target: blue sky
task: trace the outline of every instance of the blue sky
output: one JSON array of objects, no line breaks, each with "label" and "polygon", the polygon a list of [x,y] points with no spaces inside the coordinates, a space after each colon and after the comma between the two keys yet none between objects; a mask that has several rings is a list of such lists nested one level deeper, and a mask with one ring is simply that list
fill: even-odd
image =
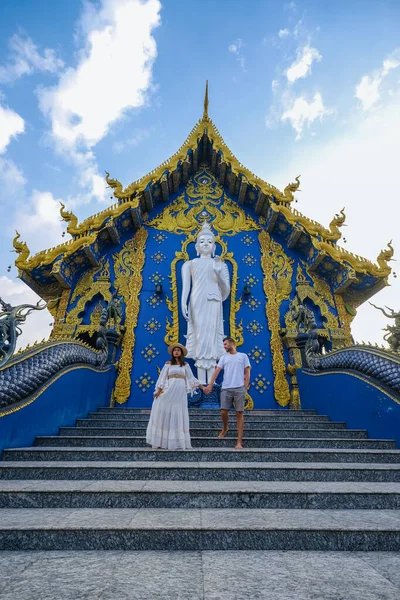
[{"label": "blue sky", "polygon": [[[0,201],[2,232],[0,243],[0,294],[14,303],[35,297],[7,268],[16,257],[9,253],[16,227],[33,252],[60,243],[63,227],[58,214],[58,200],[62,200],[82,219],[112,203],[103,178],[105,169],[126,184],[144,175],[176,151],[201,115],[205,81],[210,80],[210,116],[233,152],[249,169],[281,189],[300,172],[303,180],[296,209],[326,225],[343,206],[347,207],[346,248],[373,260],[390,239],[400,249],[398,172],[400,151],[400,2],[396,1],[317,1],[289,2],[258,0],[100,0],[96,2],[36,0],[2,0],[0,26]],[[368,305],[361,308],[354,324],[355,338],[381,342],[385,318]],[[49,334],[50,316],[40,315],[25,326],[24,342]],[[399,277],[374,300],[400,309]]]}]

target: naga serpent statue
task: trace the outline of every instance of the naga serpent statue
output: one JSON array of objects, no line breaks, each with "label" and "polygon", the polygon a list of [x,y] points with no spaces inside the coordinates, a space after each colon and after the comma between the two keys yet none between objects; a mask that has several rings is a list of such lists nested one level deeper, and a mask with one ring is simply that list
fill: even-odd
[{"label": "naga serpent statue", "polygon": [[41,311],[47,307],[47,303],[40,305],[40,299],[36,305],[24,304],[14,307],[0,299],[0,367],[5,365],[14,353],[18,336],[22,333],[21,326],[25,322],[28,315],[34,311]]},{"label": "naga serpent statue", "polygon": [[394,326],[389,325],[382,330],[387,332],[383,338],[389,345],[392,351],[397,352],[400,347],[400,311],[396,312],[388,306],[384,307],[391,312],[387,312],[382,308],[377,306],[370,302],[369,304],[378,310],[380,310],[387,318],[394,319]]},{"label": "naga serpent statue", "polygon": [[40,305],[40,300],[36,306],[27,304],[13,307],[0,299],[2,310],[0,314],[0,410],[21,402],[37,393],[62,372],[81,366],[86,366],[101,372],[110,368],[108,361],[108,347],[105,327],[108,319],[107,307],[104,309],[96,342],[96,350],[78,339],[51,340],[36,344],[13,356],[17,338],[22,332],[20,327],[33,310],[43,310],[48,304]]},{"label": "naga serpent statue", "polygon": [[333,371],[340,372],[347,371],[361,375],[385,387],[400,398],[400,361],[398,355],[389,350],[360,344],[355,344],[346,348],[334,350],[323,355],[320,351],[317,336],[317,331],[313,325],[309,333],[309,338],[305,347],[306,368],[311,371],[328,372]]}]

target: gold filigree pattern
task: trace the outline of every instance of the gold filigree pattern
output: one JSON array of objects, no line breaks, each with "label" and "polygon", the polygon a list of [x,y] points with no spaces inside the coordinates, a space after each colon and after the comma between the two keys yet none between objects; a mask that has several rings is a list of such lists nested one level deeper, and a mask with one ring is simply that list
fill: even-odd
[{"label": "gold filigree pattern", "polygon": [[91,325],[97,329],[100,323],[100,319],[103,308],[101,301],[99,301],[94,308],[90,316],[90,321]]},{"label": "gold filigree pattern", "polygon": [[[100,266],[84,274],[75,287],[73,295],[70,304],[74,302],[78,299],[76,306],[68,312],[66,319],[66,325],[81,325],[83,317],[78,317],[85,309],[86,304],[92,300],[99,293],[107,303],[111,300],[110,283],[110,269],[108,261],[105,256],[100,262]],[[94,279],[98,275],[97,280]]]},{"label": "gold filigree pattern", "polygon": [[331,289],[328,283],[323,280],[317,276],[314,272],[310,272],[308,268],[307,264],[302,261],[301,260],[301,264],[304,270],[305,269],[308,276],[314,284],[315,291],[324,299],[324,301],[328,303],[333,310],[335,306],[335,303]]},{"label": "gold filigree pattern", "polygon": [[254,407],[254,402],[251,396],[247,391],[245,398],[245,402],[244,409],[247,410],[252,410]]},{"label": "gold filigree pattern", "polygon": [[261,190],[266,196],[274,196],[278,202],[289,203],[294,200],[294,194],[298,189],[300,184],[299,177],[296,177],[296,182],[288,184],[282,193],[279,189],[256,176],[239,162],[226,145],[223,139],[211,119],[207,116],[198,122],[189,135],[185,142],[173,156],[147,175],[123,189],[118,180],[112,180],[114,189],[114,196],[123,199],[131,197],[132,194],[139,194],[143,192],[149,183],[160,180],[165,172],[172,172],[176,170],[181,163],[185,162],[190,151],[195,152],[198,146],[199,140],[206,134],[216,152],[221,152],[223,156],[223,161],[229,168],[233,176],[243,175],[248,183],[256,188]]},{"label": "gold filigree pattern", "polygon": [[51,313],[54,319],[54,325],[49,338],[53,339],[63,335],[64,334],[65,318],[70,295],[70,289],[64,289],[61,294],[61,298],[59,300],[55,305],[54,309]]},{"label": "gold filigree pattern", "polygon": [[250,216],[246,215],[245,211],[226,196],[223,189],[205,166],[188,183],[184,192],[178,196],[176,200],[166,207],[161,214],[150,221],[148,225],[153,228],[177,234],[192,234],[202,220],[209,220],[212,227],[221,235],[233,236],[241,232],[259,230],[260,227]]},{"label": "gold filigree pattern", "polygon": [[234,235],[240,231],[247,231],[260,229],[256,222],[245,214],[243,210],[235,205],[226,196],[222,206],[217,206],[223,196],[223,190],[209,171],[204,169],[188,183],[186,188],[187,200],[184,192],[177,199],[164,209],[161,215],[149,222],[149,227],[160,230],[190,235],[183,241],[181,251],[177,251],[171,263],[171,275],[170,275],[172,299],[165,297],[168,308],[172,314],[172,319],[167,318],[164,342],[168,345],[179,341],[179,326],[177,273],[176,272],[178,262],[190,260],[187,248],[189,244],[195,242],[199,223],[206,218],[214,217],[210,224],[217,231],[216,244],[222,248],[221,259],[232,264],[232,276],[230,300],[230,335],[235,339],[238,347],[243,344],[243,322],[236,323],[236,316],[241,306],[242,298],[237,299],[238,269],[237,263],[232,252],[228,252],[227,245],[219,235]]},{"label": "gold filigree pattern", "polygon": [[141,228],[136,233],[133,239],[127,241],[120,252],[114,256],[115,287],[125,300],[126,311],[125,324],[126,329],[122,344],[122,350],[118,368],[118,376],[114,387],[112,403],[122,404],[128,400],[131,387],[131,374],[133,362],[133,354],[136,338],[135,329],[137,325],[140,303],[140,294],[143,280],[142,273],[145,261],[145,250],[148,234],[147,229]]},{"label": "gold filigree pattern", "polygon": [[347,309],[343,298],[341,295],[335,295],[336,305],[341,327],[343,328],[344,332],[344,339],[340,342],[343,344],[348,345],[352,343],[351,324],[353,320],[356,313],[355,309],[352,306]]},{"label": "gold filigree pattern", "polygon": [[[315,306],[319,307],[323,320],[323,326],[325,329],[334,330],[338,328],[339,324],[337,318],[330,310],[328,303],[323,296],[318,293],[315,287],[311,286],[305,276],[300,264],[297,266],[296,281],[296,292],[302,303],[307,297],[313,302]],[[292,313],[289,308],[285,316],[285,325],[288,331],[296,330],[296,325],[292,317]],[[319,284],[319,289],[323,289],[325,288]]]},{"label": "gold filigree pattern", "polygon": [[[280,334],[280,305],[281,301],[290,295],[291,287],[290,283],[292,272],[292,266],[289,258],[285,255],[281,246],[272,240],[266,231],[261,231],[259,235],[259,239],[261,254],[261,265],[264,276],[263,287],[266,298],[266,312],[268,327],[271,334],[271,339],[270,343],[272,358],[272,365],[274,376],[274,395],[277,402],[282,406],[287,406],[290,400],[290,394],[288,382],[286,378],[286,370],[282,342]],[[285,276],[287,272],[286,283],[281,281]]]}]

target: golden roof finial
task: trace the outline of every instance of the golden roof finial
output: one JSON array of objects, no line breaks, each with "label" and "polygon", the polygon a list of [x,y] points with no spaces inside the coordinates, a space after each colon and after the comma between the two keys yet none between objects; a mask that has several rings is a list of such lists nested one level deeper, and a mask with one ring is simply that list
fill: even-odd
[{"label": "golden roof finial", "polygon": [[209,100],[208,99],[208,80],[206,80],[206,86],[204,100],[204,108],[202,121],[207,121],[209,120],[208,111]]}]

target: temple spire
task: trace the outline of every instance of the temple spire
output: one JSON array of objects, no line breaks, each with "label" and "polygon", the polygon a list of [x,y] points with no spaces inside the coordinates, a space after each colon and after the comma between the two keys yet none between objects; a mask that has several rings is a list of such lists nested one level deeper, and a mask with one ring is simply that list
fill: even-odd
[{"label": "temple spire", "polygon": [[208,121],[209,118],[208,113],[208,107],[209,103],[208,96],[208,79],[206,82],[206,86],[204,100],[204,108],[202,121]]}]

